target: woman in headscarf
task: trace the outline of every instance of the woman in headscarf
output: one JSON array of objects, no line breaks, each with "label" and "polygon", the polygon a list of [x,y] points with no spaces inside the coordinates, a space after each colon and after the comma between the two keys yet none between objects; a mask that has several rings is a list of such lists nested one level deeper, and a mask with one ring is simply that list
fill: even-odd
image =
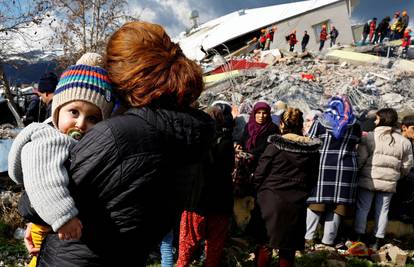
[{"label": "woman in headscarf", "polygon": [[336,237],[341,218],[346,215],[350,207],[354,204],[357,185],[357,156],[356,147],[360,140],[361,136],[361,130],[353,113],[351,104],[346,96],[337,96],[331,98],[327,108],[323,115],[316,120],[309,131],[309,136],[319,138],[323,143],[320,149],[319,171],[317,184],[313,189],[308,200],[309,206],[307,212],[307,229],[305,237],[308,243],[312,243],[317,226],[323,213],[325,213],[325,218],[324,231],[322,243],[328,245],[333,245]]},{"label": "woman in headscarf", "polygon": [[[280,134],[279,128],[272,122],[271,115],[271,108],[266,102],[257,102],[254,106],[250,116],[249,121],[245,128],[241,142],[235,149],[242,149],[253,155],[253,159],[250,166],[250,170],[254,172],[260,157],[262,155],[268,144],[268,139],[270,135],[276,134]],[[266,245],[267,243],[267,237],[265,225],[259,209],[256,204],[252,212],[251,219],[246,230],[255,240],[258,245],[255,251],[255,259],[257,267],[264,267],[270,265],[272,254],[272,248]]]},{"label": "woman in headscarf", "polygon": [[[267,103],[263,102],[257,102],[254,106],[250,116],[247,124],[243,133],[242,139],[236,149],[242,149],[254,155],[256,164],[267,145],[267,139],[269,135],[279,133],[278,127],[272,122],[271,115],[271,107]],[[254,168],[256,165],[254,163]]]}]

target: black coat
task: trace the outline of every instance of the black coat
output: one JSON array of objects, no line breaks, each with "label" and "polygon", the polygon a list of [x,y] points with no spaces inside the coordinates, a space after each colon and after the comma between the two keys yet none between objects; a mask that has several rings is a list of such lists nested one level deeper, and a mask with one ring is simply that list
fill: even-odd
[{"label": "black coat", "polygon": [[214,121],[204,112],[190,108],[184,112],[145,107],[138,109],[132,109],[124,114],[99,123],[87,133],[71,152],[72,160],[70,174],[75,184],[72,192],[79,212],[78,216],[84,226],[81,241],[59,242],[53,234],[44,240],[38,262],[39,266],[145,266],[147,255],[161,240],[164,235],[172,228],[174,222],[184,208],[198,203],[210,144],[214,134]]},{"label": "black coat", "polygon": [[[254,183],[258,193],[257,201],[261,212],[262,217],[265,223],[270,246],[277,249],[303,249],[306,224],[306,201],[310,190],[316,183],[318,171],[319,148],[322,143],[317,139],[301,138],[305,140],[289,140],[287,136],[273,135],[268,138],[270,143],[261,157],[254,176]],[[297,135],[290,135],[297,138]]]},{"label": "black coat", "polygon": [[301,44],[303,45],[307,45],[309,41],[310,36],[308,35],[310,34],[305,34],[303,37]]},{"label": "black coat", "polygon": [[222,214],[231,215],[233,208],[233,199],[232,174],[234,167],[235,155],[231,131],[225,132],[218,130],[210,151],[211,159],[208,169],[204,187],[201,198],[201,202],[198,208],[196,209],[197,213],[204,215],[207,214]]}]

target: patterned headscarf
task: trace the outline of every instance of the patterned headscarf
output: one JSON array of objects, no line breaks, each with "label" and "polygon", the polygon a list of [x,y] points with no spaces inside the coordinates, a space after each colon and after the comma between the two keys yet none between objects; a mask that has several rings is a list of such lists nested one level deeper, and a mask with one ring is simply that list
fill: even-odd
[{"label": "patterned headscarf", "polygon": [[[252,113],[251,112],[247,126],[247,127],[249,135],[249,139],[247,140],[246,147],[248,151],[250,151],[252,147],[256,145],[256,141],[257,137],[263,133],[269,128],[272,123],[271,114],[270,115],[271,108],[267,103],[263,102],[258,102],[254,105]],[[264,109],[268,115],[266,121],[262,124],[257,124],[255,116],[258,110],[263,109]]]},{"label": "patterned headscarf", "polygon": [[346,126],[354,124],[356,119],[353,113],[352,107],[347,96],[336,96],[329,99],[328,107],[325,111],[323,115],[323,121],[325,125],[332,129],[333,134],[336,139],[341,139],[343,136],[347,128]]}]

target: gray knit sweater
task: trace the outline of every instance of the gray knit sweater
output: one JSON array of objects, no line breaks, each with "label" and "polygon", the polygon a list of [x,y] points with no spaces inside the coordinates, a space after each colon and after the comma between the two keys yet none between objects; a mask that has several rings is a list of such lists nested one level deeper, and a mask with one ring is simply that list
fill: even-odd
[{"label": "gray knit sweater", "polygon": [[23,183],[26,191],[33,207],[40,217],[56,231],[69,220],[77,215],[78,211],[68,189],[69,177],[64,164],[68,159],[71,146],[75,144],[75,140],[45,123],[32,123],[23,129],[16,138],[13,143],[8,158],[8,168],[9,176],[17,183]]}]

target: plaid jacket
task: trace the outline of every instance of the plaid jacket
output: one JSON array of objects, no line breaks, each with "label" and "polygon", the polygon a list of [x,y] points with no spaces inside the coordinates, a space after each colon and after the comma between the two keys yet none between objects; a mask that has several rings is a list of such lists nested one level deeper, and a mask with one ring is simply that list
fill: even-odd
[{"label": "plaid jacket", "polygon": [[335,139],[332,134],[332,130],[325,126],[317,119],[312,126],[309,132],[310,137],[318,137],[323,143],[319,150],[320,154],[318,181],[311,193],[307,203],[325,203],[348,204],[354,203],[357,184],[357,156],[356,147],[360,140],[361,136],[361,130],[359,124],[355,124],[349,125],[342,139]]}]

